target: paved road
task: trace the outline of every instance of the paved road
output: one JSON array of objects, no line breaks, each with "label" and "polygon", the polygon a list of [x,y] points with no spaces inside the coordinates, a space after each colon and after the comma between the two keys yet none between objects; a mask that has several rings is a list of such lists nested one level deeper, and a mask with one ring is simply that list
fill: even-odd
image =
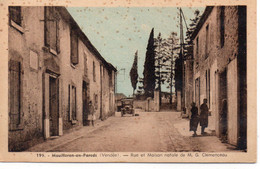
[{"label": "paved road", "polygon": [[91,128],[91,132],[87,132],[76,139],[66,144],[62,144],[61,146],[57,146],[53,149],[47,151],[58,152],[169,152],[192,151],[230,151],[227,146],[222,144],[215,136],[197,137],[191,137],[192,133],[188,129],[188,121],[180,118],[180,112],[140,112],[139,116],[111,117],[102,124],[102,125]]}]

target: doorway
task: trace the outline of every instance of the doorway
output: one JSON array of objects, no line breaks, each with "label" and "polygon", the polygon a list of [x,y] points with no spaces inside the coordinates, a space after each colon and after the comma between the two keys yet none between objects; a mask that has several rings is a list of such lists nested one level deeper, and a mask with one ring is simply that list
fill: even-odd
[{"label": "doorway", "polygon": [[59,88],[58,79],[53,77],[50,77],[49,80],[49,104],[50,122],[50,136],[58,136],[59,118]]},{"label": "doorway", "polygon": [[88,124],[88,106],[87,91],[87,84],[84,80],[83,82],[82,95],[83,99],[82,97],[83,105],[83,126],[87,126]]},{"label": "doorway", "polygon": [[220,126],[219,124],[220,137],[221,137],[223,141],[227,141],[227,132],[228,126],[227,119],[228,113],[227,96],[227,70],[225,69],[221,74],[220,72],[219,79],[219,112],[219,116]]},{"label": "doorway", "polygon": [[200,106],[200,78],[197,78],[195,81],[195,102],[197,107],[199,108]]}]

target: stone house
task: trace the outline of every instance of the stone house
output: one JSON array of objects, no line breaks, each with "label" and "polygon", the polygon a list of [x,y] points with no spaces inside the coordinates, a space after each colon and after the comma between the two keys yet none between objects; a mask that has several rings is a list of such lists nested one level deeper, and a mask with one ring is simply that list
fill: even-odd
[{"label": "stone house", "polygon": [[[246,6],[218,6],[212,7],[208,6],[205,10],[192,36],[194,46],[193,51],[194,60],[193,65],[193,101],[195,101],[198,106],[202,104],[204,97],[208,100],[208,106],[211,112],[210,120],[209,123],[216,132],[217,136],[221,137],[226,131],[227,135],[228,143],[232,144],[241,149],[246,149],[247,139],[246,135],[247,131],[247,103],[246,62],[247,58],[246,47]],[[223,116],[223,112],[227,116],[227,120],[224,123],[220,121],[221,116]],[[223,100],[227,100],[227,110],[223,110]],[[225,131],[224,125],[228,125]]]},{"label": "stone house", "polygon": [[9,151],[20,151],[25,149],[50,137],[63,135],[63,131],[65,131],[76,126],[87,125],[88,103],[91,99],[95,106],[97,117],[104,119],[114,114],[114,103],[115,73],[116,69],[104,59],[82,31],[72,17],[64,7],[23,7],[15,6],[9,8],[9,23],[8,40],[9,62],[9,89],[9,136],[8,140],[9,144]]}]

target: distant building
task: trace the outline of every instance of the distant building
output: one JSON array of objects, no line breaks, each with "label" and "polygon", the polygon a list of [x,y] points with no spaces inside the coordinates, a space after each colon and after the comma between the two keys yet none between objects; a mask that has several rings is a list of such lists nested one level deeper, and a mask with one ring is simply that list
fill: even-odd
[{"label": "distant building", "polygon": [[114,94],[115,84],[115,75],[116,69],[103,58],[91,43],[68,12],[65,7],[9,7],[9,30],[8,34],[9,68],[9,138],[9,151],[21,151],[45,139],[55,136],[63,135],[63,131],[78,126],[87,125],[88,106],[88,102],[91,101],[95,107],[98,118],[104,119],[113,114],[115,110],[115,98]]},{"label": "distant building", "polygon": [[[223,130],[225,130],[223,126],[227,125],[227,133],[228,143],[235,145],[241,149],[246,149],[247,139],[247,88],[246,90],[247,82],[246,74],[247,70],[246,63],[247,59],[246,44],[247,40],[246,39],[246,6],[217,6],[215,7],[206,7],[205,11],[202,16],[192,36],[194,46],[193,51],[194,60],[193,65],[193,83],[184,83],[188,85],[193,84],[193,94],[190,93],[190,97],[195,101],[197,106],[201,105],[204,98],[208,99],[208,106],[212,114],[210,123],[216,131],[217,136],[221,137]],[[221,117],[223,113],[223,100],[227,99],[227,108],[226,112],[227,118],[226,124],[221,121]],[[190,67],[185,68],[189,69]]]}]

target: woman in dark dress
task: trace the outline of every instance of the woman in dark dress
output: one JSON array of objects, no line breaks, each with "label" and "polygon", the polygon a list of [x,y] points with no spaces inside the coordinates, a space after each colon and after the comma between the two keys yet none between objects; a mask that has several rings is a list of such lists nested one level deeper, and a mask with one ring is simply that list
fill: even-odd
[{"label": "woman in dark dress", "polygon": [[190,127],[190,131],[193,131],[194,132],[193,136],[196,136],[197,135],[196,130],[197,132],[198,123],[199,123],[198,108],[197,109],[196,104],[194,102],[190,105],[192,106],[191,111]]},{"label": "woman in dark dress", "polygon": [[205,129],[207,126],[208,128],[208,116],[209,110],[207,104],[207,99],[205,99],[204,98],[203,103],[200,107],[200,119],[201,133],[202,135],[206,134]]}]

